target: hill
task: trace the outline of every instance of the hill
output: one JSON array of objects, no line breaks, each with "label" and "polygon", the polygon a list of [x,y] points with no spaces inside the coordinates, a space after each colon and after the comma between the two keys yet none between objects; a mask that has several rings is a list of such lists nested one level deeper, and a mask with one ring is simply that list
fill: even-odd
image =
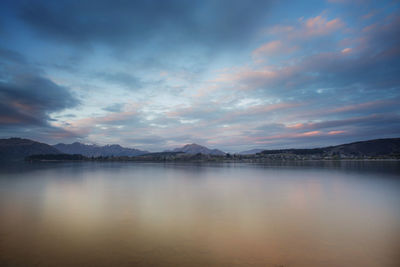
[{"label": "hill", "polygon": [[116,144],[112,145],[99,146],[97,145],[88,145],[77,142],[70,144],[64,144],[62,143],[54,145],[54,149],[55,148],[63,153],[70,154],[80,154],[84,156],[90,157],[109,156],[137,156],[149,153],[148,151],[144,151],[132,148],[126,148]]},{"label": "hill", "polygon": [[11,138],[7,139],[0,139],[0,161],[6,162],[11,161],[22,161],[25,157],[38,154],[60,154],[61,152],[55,148],[47,144],[42,143],[27,139],[15,138]]},{"label": "hill", "polygon": [[352,158],[369,157],[392,156],[396,156],[400,155],[400,138],[390,138],[386,139],[378,139],[351,143],[334,146],[325,147],[309,149],[291,149],[269,150],[264,150],[258,154],[267,155],[287,154],[296,155],[307,156],[330,157]]},{"label": "hill", "polygon": [[210,149],[204,146],[203,146],[196,144],[192,143],[194,144],[188,144],[182,147],[173,149],[173,152],[182,152],[188,154],[197,154],[199,153],[207,155],[225,155],[225,152],[222,151],[217,149]]}]

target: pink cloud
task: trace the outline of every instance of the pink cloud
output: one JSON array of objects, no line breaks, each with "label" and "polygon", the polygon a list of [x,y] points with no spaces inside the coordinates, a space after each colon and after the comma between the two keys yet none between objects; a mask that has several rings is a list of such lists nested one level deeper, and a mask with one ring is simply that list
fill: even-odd
[{"label": "pink cloud", "polygon": [[320,135],[321,133],[321,131],[311,131],[302,133],[298,134],[295,134],[296,137],[304,137],[313,136]]},{"label": "pink cloud", "polygon": [[283,139],[298,138],[306,138],[318,136],[327,135],[326,134],[320,131],[308,131],[310,132],[296,133],[285,133],[274,135],[269,136],[253,137],[249,137],[249,141],[260,144],[268,143],[272,143],[274,139],[275,140]]},{"label": "pink cloud", "polygon": [[269,136],[245,137],[246,142],[251,142],[257,144],[274,144],[278,141],[276,140],[292,139],[301,138],[299,139],[318,137],[324,137],[342,134],[346,133],[348,131],[344,131],[340,130],[326,132],[318,130],[313,130],[315,131],[310,131],[298,133],[283,133]]},{"label": "pink cloud", "polygon": [[305,28],[304,29],[303,34],[307,36],[311,36],[326,35],[331,33],[343,27],[344,23],[338,18],[333,19],[328,21],[326,18],[320,15],[318,16],[313,18],[309,18],[304,24]]},{"label": "pink cloud", "polygon": [[134,118],[139,115],[138,109],[139,105],[133,105],[126,111],[109,113],[109,114],[102,116],[94,117],[90,117],[79,119],[74,121],[70,121],[67,125],[60,123],[52,123],[53,126],[59,127],[65,130],[81,135],[85,135],[89,134],[96,125],[104,125],[111,124],[115,122],[129,120]]},{"label": "pink cloud", "polygon": [[373,24],[366,26],[361,30],[364,32],[370,32],[376,30],[378,28],[378,24]]},{"label": "pink cloud", "polygon": [[322,113],[326,114],[333,113],[337,113],[353,111],[357,111],[369,109],[374,108],[384,107],[387,106],[395,105],[399,104],[397,99],[395,100],[380,100],[372,101],[356,104],[339,107]]},{"label": "pink cloud", "polygon": [[[297,127],[295,128],[289,126],[285,126],[289,129],[303,130],[316,130],[321,131],[321,129],[329,129],[333,128],[336,129],[340,128],[341,129],[345,128],[347,129],[352,127],[358,124],[362,124],[375,122],[379,122],[379,121],[387,118],[385,115],[373,114],[372,115],[353,117],[337,120],[328,120],[316,122],[303,123],[299,123]],[[332,131],[338,131],[337,129]]]},{"label": "pink cloud", "polygon": [[329,130],[328,135],[335,135],[339,134],[346,133],[346,131],[340,130],[336,131],[330,131]]},{"label": "pink cloud", "polygon": [[341,53],[346,54],[351,52],[352,50],[352,48],[343,48],[345,49],[341,50]]},{"label": "pink cloud", "polygon": [[[215,82],[222,83],[226,85],[231,85],[233,89],[240,90],[252,90],[257,88],[260,86],[273,86],[280,85],[281,88],[286,88],[293,87],[305,81],[314,78],[309,76],[297,76],[296,79],[291,78],[302,72],[304,67],[308,67],[301,64],[278,67],[274,66],[265,66],[261,68],[251,68],[247,66],[240,68],[235,68],[228,72],[220,74],[212,81]],[[222,87],[224,85],[220,84],[218,85]]]},{"label": "pink cloud", "polygon": [[253,51],[252,54],[253,59],[257,62],[262,62],[262,58],[266,56],[278,56],[285,55],[285,56],[297,50],[299,48],[296,46],[291,46],[279,40],[275,40],[275,41],[268,42],[262,45]]},{"label": "pink cloud", "polygon": [[298,24],[293,26],[287,25],[276,25],[270,28],[265,32],[271,35],[279,36],[282,41],[282,39],[295,40],[303,40],[306,38],[321,36],[331,34],[341,29],[345,26],[344,22],[340,18],[336,18],[329,20],[323,15],[317,15],[319,16],[309,18],[305,20],[301,17]]},{"label": "pink cloud", "polygon": [[286,126],[288,128],[295,129],[299,129],[305,126],[304,125],[303,123],[297,123],[297,124]]},{"label": "pink cloud", "polygon": [[264,44],[258,48],[253,51],[253,55],[266,54],[274,53],[280,50],[280,49],[283,45],[281,41],[277,40],[276,41],[272,41]]},{"label": "pink cloud", "polygon": [[[317,76],[307,75],[307,73],[318,72],[324,71],[324,68],[329,71],[336,68],[332,67],[333,64],[340,64],[345,55],[352,52],[352,48],[346,47],[341,52],[321,53],[296,60],[292,60],[286,64],[279,66],[274,65],[272,66],[265,65],[261,68],[250,64],[243,67],[233,68],[222,73],[218,73],[218,76],[210,82],[217,83],[223,83],[231,85],[231,88],[241,90],[250,90],[255,89],[261,86],[278,86],[282,88],[292,88],[316,80]],[[343,27],[344,23],[338,18],[328,20],[325,16],[320,15],[315,17],[300,21],[296,27],[288,26],[274,26],[270,31],[277,35],[279,39],[265,43],[252,52],[252,56],[256,63],[262,63],[263,56],[278,55],[281,53],[285,55],[299,48],[297,44],[293,46],[293,42],[297,40],[300,44],[307,38],[314,36],[318,36],[330,34]],[[219,87],[224,87],[220,84],[213,87],[212,91]]]}]

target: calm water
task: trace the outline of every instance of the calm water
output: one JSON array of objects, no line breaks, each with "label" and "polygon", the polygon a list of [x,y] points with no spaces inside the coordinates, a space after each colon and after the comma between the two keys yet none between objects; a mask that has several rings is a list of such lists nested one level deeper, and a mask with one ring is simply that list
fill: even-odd
[{"label": "calm water", "polygon": [[400,164],[395,162],[330,162],[321,163],[310,163],[253,165],[243,164],[200,165],[190,164],[136,163],[76,163],[28,164],[21,166],[1,166],[0,171],[0,266],[336,266],[400,266]]}]

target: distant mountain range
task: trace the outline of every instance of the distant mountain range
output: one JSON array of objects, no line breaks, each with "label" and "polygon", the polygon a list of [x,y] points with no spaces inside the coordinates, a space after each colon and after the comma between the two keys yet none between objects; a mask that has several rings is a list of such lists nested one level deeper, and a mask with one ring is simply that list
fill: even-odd
[{"label": "distant mountain range", "polygon": [[[131,148],[125,148],[118,145],[109,145],[103,146],[91,145],[87,145],[79,143],[50,145],[26,139],[16,138],[10,138],[8,139],[0,139],[0,161],[2,162],[22,160],[27,157],[33,155],[75,154],[79,154],[88,157],[110,156],[119,157],[142,157],[166,157],[164,156],[173,157],[182,154],[194,155],[201,154],[211,156],[224,156],[232,159],[232,155],[224,153],[223,151],[216,149],[212,149],[196,144],[188,144],[184,146],[168,152],[161,152],[153,153]],[[296,159],[310,159],[349,158],[366,158],[371,157],[396,158],[400,158],[400,138],[389,138],[387,139],[378,139],[333,146],[309,149],[295,149],[263,150],[255,149],[238,153],[236,158],[245,157],[266,158],[277,159],[281,158]],[[281,155],[276,158],[275,155]]]},{"label": "distant mountain range", "polygon": [[210,155],[225,155],[225,152],[222,151],[217,149],[210,149],[206,147],[196,144],[192,143],[194,144],[188,144],[184,146],[179,148],[175,148],[172,152],[182,152],[188,154],[198,154],[198,153]]},{"label": "distant mountain range", "polygon": [[[97,157],[101,156],[105,157],[109,156],[120,157],[126,156],[128,157],[152,154],[158,154],[132,148],[126,148],[116,144],[112,145],[99,146],[97,145],[88,145],[77,142],[70,144],[66,144],[60,143],[52,146],[44,143],[37,142],[32,140],[19,138],[10,138],[8,139],[0,139],[0,161],[18,161],[32,155],[49,154],[79,154],[88,157]],[[177,153],[193,154],[220,155],[225,155],[225,153],[217,149],[209,149],[203,146],[195,144],[189,144],[182,147],[174,149],[172,152]]]},{"label": "distant mountain range", "polygon": [[[80,154],[88,157],[109,156],[138,156],[151,153],[149,152],[136,149],[132,148],[125,148],[119,145],[108,145],[102,146],[92,145],[88,145],[77,142],[70,144],[64,144],[62,143],[52,146],[63,153],[70,154]],[[206,147],[196,144],[188,144],[182,147],[174,149],[172,152],[182,152],[188,154],[195,154],[202,153],[200,154],[219,155],[224,155],[225,153],[217,149],[209,149]]]},{"label": "distant mountain range", "polygon": [[149,153],[148,151],[144,151],[132,148],[126,148],[116,144],[112,145],[99,146],[97,145],[88,145],[77,142],[70,144],[66,144],[60,143],[52,146],[61,152],[67,154],[80,154],[88,157],[111,156],[137,156]]}]

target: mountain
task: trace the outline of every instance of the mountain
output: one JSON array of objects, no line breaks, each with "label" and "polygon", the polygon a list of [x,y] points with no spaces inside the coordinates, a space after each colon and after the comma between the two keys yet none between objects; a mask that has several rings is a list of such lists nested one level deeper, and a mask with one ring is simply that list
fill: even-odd
[{"label": "mountain", "polygon": [[248,150],[240,152],[237,154],[244,155],[249,155],[259,153],[265,150],[263,149],[250,149],[252,150]]},{"label": "mountain", "polygon": [[183,152],[187,154],[195,154],[202,153],[200,154],[219,155],[225,155],[225,152],[222,151],[217,149],[210,149],[206,147],[196,144],[192,143],[194,144],[188,144],[182,147],[174,149],[173,152]]},{"label": "mountain", "polygon": [[31,155],[42,154],[60,154],[61,152],[55,148],[47,144],[42,143],[27,139],[15,138],[11,138],[7,139],[0,139],[0,161],[4,162],[5,161],[21,161],[26,157]]},{"label": "mountain", "polygon": [[[225,156],[232,159],[231,155],[226,155],[223,151],[216,149],[212,149],[196,144],[188,144],[184,146],[168,152],[151,153],[135,149],[122,147],[119,145],[109,145],[103,146],[91,145],[87,145],[76,142],[72,144],[58,144],[53,146],[27,139],[15,138],[0,139],[0,162],[20,161],[29,156],[37,155],[31,159],[45,159],[49,158],[60,159],[76,159],[73,157],[71,158],[66,155],[52,156],[58,154],[79,154],[87,157],[110,156],[120,157],[129,156],[142,156],[149,160],[163,160],[167,159],[198,160],[202,158],[193,158],[201,155],[196,154],[208,155],[208,160],[212,155],[217,156]],[[334,146],[306,149],[290,149],[264,150],[259,153],[257,149],[241,152],[242,155],[232,155],[236,157],[247,159],[265,159],[269,160],[290,159],[296,160],[313,159],[343,159],[387,158],[400,158],[400,138],[390,138],[386,139],[378,139],[351,143]],[[79,155],[74,156],[79,158]],[[215,158],[220,159],[220,157]]]},{"label": "mountain", "polygon": [[52,146],[63,153],[70,154],[80,154],[88,157],[109,156],[137,156],[149,153],[150,152],[131,148],[126,148],[116,144],[112,145],[99,146],[97,145],[88,145],[77,142],[70,144],[66,144],[60,143]]},{"label": "mountain", "polygon": [[337,153],[358,155],[373,156],[387,155],[396,154],[400,154],[400,138],[390,138],[386,139],[379,139],[364,141],[357,142],[335,146],[325,148],[332,153]]},{"label": "mountain", "polygon": [[386,139],[378,139],[351,143],[334,146],[325,147],[309,149],[291,149],[269,150],[265,150],[259,153],[264,155],[279,154],[309,155],[339,156],[348,157],[370,157],[381,156],[400,155],[400,138],[388,138]]}]

